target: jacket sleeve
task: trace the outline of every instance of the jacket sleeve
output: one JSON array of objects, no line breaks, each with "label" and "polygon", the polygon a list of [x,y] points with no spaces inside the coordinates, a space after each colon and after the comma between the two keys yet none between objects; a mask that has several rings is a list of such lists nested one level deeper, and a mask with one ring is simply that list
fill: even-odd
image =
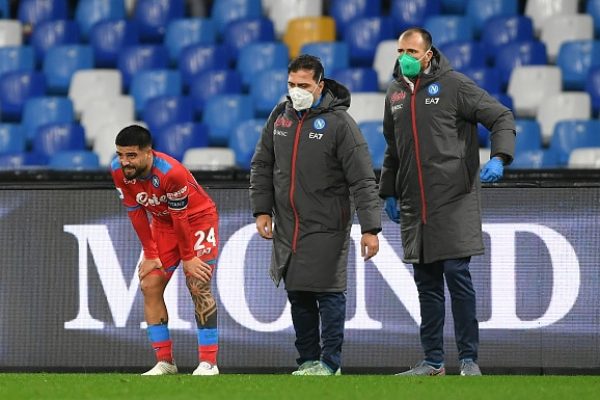
[{"label": "jacket sleeve", "polygon": [[375,234],[381,231],[381,226],[380,203],[377,194],[377,186],[367,143],[355,122],[346,114],[346,123],[341,123],[338,128],[337,137],[337,157],[340,161],[343,169],[345,178],[354,197],[354,201],[362,233],[368,232]]},{"label": "jacket sleeve", "polygon": [[393,117],[390,110],[389,98],[386,95],[383,124],[383,132],[387,145],[385,151],[379,185],[379,196],[382,198],[393,197],[397,198],[399,197],[396,192],[396,179],[399,164],[398,155],[395,138],[395,133]]},{"label": "jacket sleeve", "polygon": [[273,171],[275,158],[273,144],[273,132],[275,120],[283,108],[281,102],[271,113],[264,127],[260,138],[256,146],[251,162],[249,194],[252,212],[255,217],[261,214],[265,214],[272,215],[274,200],[274,194]]},{"label": "jacket sleeve", "polygon": [[508,157],[507,164],[511,163],[514,155],[516,128],[512,111],[503,105],[469,79],[466,79],[461,86],[458,99],[459,111],[465,119],[480,123],[490,131],[491,149],[491,157],[502,153]]}]

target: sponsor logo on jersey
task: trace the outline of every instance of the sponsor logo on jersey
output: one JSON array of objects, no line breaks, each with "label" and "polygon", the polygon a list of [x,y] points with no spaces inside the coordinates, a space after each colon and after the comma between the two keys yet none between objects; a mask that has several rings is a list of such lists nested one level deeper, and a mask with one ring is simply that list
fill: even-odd
[{"label": "sponsor logo on jersey", "polygon": [[292,126],[293,122],[289,119],[284,116],[279,116],[276,120],[274,126],[277,127],[281,127],[288,128]]},{"label": "sponsor logo on jersey", "polygon": [[189,187],[185,186],[184,187],[175,192],[169,193],[167,193],[167,196],[168,200],[178,200],[186,197],[188,188]]},{"label": "sponsor logo on jersey", "polygon": [[150,206],[157,206],[161,204],[159,203],[166,203],[167,201],[167,196],[163,195],[159,197],[157,197],[155,193],[150,196],[147,192],[141,192],[136,195],[136,202],[141,205],[145,207]]},{"label": "sponsor logo on jersey", "polygon": [[310,132],[309,135],[309,139],[315,139],[319,140],[323,137],[323,133]]},{"label": "sponsor logo on jersey", "polygon": [[283,137],[287,136],[287,132],[285,131],[280,130],[276,129],[274,129],[273,134],[276,136],[285,136]]},{"label": "sponsor logo on jersey", "polygon": [[401,101],[403,101],[406,97],[406,92],[402,91],[398,92],[395,92],[391,94],[390,99],[391,102],[394,103]]}]

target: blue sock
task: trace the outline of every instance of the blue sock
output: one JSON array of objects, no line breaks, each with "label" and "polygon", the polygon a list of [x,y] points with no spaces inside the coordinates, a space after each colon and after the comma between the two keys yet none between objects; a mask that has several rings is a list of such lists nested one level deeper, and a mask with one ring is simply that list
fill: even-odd
[{"label": "blue sock", "polygon": [[162,324],[148,325],[147,330],[147,335],[149,339],[152,343],[157,342],[161,342],[169,340],[170,336],[168,328],[168,324],[164,324],[160,323]]}]

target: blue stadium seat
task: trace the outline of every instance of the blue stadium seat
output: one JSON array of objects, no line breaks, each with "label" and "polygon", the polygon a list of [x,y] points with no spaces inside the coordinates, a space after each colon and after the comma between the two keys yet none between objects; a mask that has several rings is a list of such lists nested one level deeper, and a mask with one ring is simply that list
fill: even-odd
[{"label": "blue stadium seat", "polygon": [[268,116],[274,107],[281,101],[282,97],[286,95],[288,90],[287,86],[288,78],[288,73],[286,68],[270,69],[259,72],[251,84],[250,89],[250,94],[253,100],[255,115],[260,117],[264,117]]},{"label": "blue stadium seat", "polygon": [[30,40],[31,46],[35,49],[36,62],[41,65],[49,48],[60,45],[77,44],[80,40],[80,34],[78,25],[73,20],[53,20],[40,23],[32,33]]},{"label": "blue stadium seat", "polygon": [[600,111],[600,66],[591,67],[587,75],[585,85],[585,91],[590,94],[593,114],[597,116]]},{"label": "blue stadium seat", "polygon": [[512,97],[507,94],[503,92],[499,92],[501,93],[490,93],[490,95],[500,102],[502,104],[508,108],[512,110],[513,110],[513,102]]},{"label": "blue stadium seat", "polygon": [[477,68],[485,66],[485,60],[481,55],[485,53],[483,47],[479,42],[473,41],[464,41],[460,42],[451,42],[441,47],[441,52],[445,55],[453,69],[461,72],[469,68]]},{"label": "blue stadium seat", "polygon": [[123,82],[123,88],[127,91],[130,85],[133,76],[144,70],[168,68],[168,51],[163,45],[136,45],[124,47],[118,56],[117,65],[122,74]]},{"label": "blue stadium seat", "polygon": [[533,22],[529,17],[521,15],[516,15],[512,16],[502,16],[494,17],[487,21],[483,27],[482,36],[481,40],[485,50],[487,59],[491,64],[495,63],[495,57],[498,51],[502,46],[512,42],[527,41],[534,40]]},{"label": "blue stadium seat", "polygon": [[100,169],[99,157],[95,152],[87,150],[63,150],[51,155],[48,164],[49,168],[54,170],[69,171],[91,171]]},{"label": "blue stadium seat", "polygon": [[10,4],[9,0],[1,0],[0,3],[0,18],[5,19],[11,19]]},{"label": "blue stadium seat", "polygon": [[445,44],[457,41],[468,41],[474,39],[472,23],[468,17],[461,15],[434,15],[427,17],[424,23],[424,27],[432,36],[435,47],[439,48]]},{"label": "blue stadium seat", "polygon": [[366,121],[359,124],[359,127],[368,145],[371,156],[374,169],[380,169],[382,168],[386,144],[385,138],[383,134],[383,125],[382,121]]},{"label": "blue stadium seat", "polygon": [[45,95],[46,85],[45,76],[41,72],[31,71],[19,70],[0,75],[0,108],[3,121],[18,121],[21,119],[23,106],[28,99],[34,97]]},{"label": "blue stadium seat", "polygon": [[154,147],[159,151],[167,153],[176,159],[182,161],[185,151],[190,148],[207,147],[209,143],[208,132],[208,126],[202,123],[184,122],[165,126],[165,127],[153,135]]},{"label": "blue stadium seat", "polygon": [[350,52],[350,65],[357,66],[372,67],[375,53],[378,42],[389,39],[397,39],[394,32],[392,22],[388,17],[362,17],[354,20],[350,22],[346,29],[346,36],[345,41],[348,43]]},{"label": "blue stadium seat", "polygon": [[198,75],[192,79],[189,90],[195,112],[201,114],[204,110],[205,104],[207,100],[216,95],[223,94],[242,94],[242,77],[240,73],[234,70],[228,69],[221,69],[219,70],[208,70]]},{"label": "blue stadium seat", "polygon": [[12,123],[0,123],[0,155],[24,152],[26,148],[26,142],[25,137],[22,132],[20,124]]},{"label": "blue stadium seat", "polygon": [[258,72],[266,69],[281,68],[287,68],[289,60],[289,54],[288,47],[284,44],[280,42],[257,42],[249,45],[241,49],[239,55],[237,62],[236,69],[242,76],[242,82],[247,88]]},{"label": "blue stadium seat", "polygon": [[586,13],[592,16],[594,24],[594,29],[595,37],[600,37],[600,0],[587,0],[586,7]]},{"label": "blue stadium seat", "polygon": [[550,143],[549,148],[557,154],[558,166],[567,166],[570,153],[573,149],[581,147],[600,147],[600,121],[596,120],[564,120],[556,122]]},{"label": "blue stadium seat", "polygon": [[143,119],[146,123],[151,132],[156,132],[168,125],[185,122],[191,122],[194,116],[191,99],[188,97],[175,95],[167,95],[150,98],[147,102],[142,114]]},{"label": "blue stadium seat", "polygon": [[178,67],[181,74],[185,87],[189,86],[193,79],[200,74],[206,71],[216,69],[224,69],[228,68],[232,59],[227,47],[223,45],[190,45],[182,50]]},{"label": "blue stadium seat", "polygon": [[229,138],[236,126],[242,121],[254,118],[252,101],[251,97],[247,95],[217,95],[206,100],[203,122],[207,124],[209,128],[209,141],[211,146],[226,146],[229,142]]},{"label": "blue stadium seat", "polygon": [[19,70],[35,70],[35,60],[33,47],[27,46],[9,46],[7,47],[0,47],[0,75],[7,72]]},{"label": "blue stadium seat", "polygon": [[441,6],[443,14],[464,14],[466,9],[468,0],[441,0]]},{"label": "blue stadium seat", "polygon": [[69,17],[67,0],[20,0],[18,3],[17,18],[25,25],[37,26],[39,23],[50,20],[66,19]]},{"label": "blue stadium seat", "polygon": [[310,54],[320,58],[320,59],[325,71],[325,75],[329,75],[334,71],[340,69],[344,69],[349,67],[349,48],[347,42],[314,42],[312,43],[308,43],[302,46],[300,53],[303,54]]},{"label": "blue stadium seat", "polygon": [[41,159],[37,154],[33,153],[23,152],[13,153],[8,154],[0,155],[0,170],[17,170],[22,168],[26,169],[30,169],[33,167],[39,167],[44,165],[45,161]]},{"label": "blue stadium seat", "polygon": [[130,95],[134,98],[136,114],[140,116],[142,115],[148,100],[155,97],[166,95],[176,96],[181,94],[182,88],[181,76],[178,71],[165,69],[153,69],[141,71],[132,78],[130,90]]},{"label": "blue stadium seat", "polygon": [[124,0],[112,0],[108,1],[104,0],[79,0],[76,5],[74,18],[78,25],[83,39],[87,41],[91,30],[95,23],[105,20],[123,19],[127,17],[125,7]]},{"label": "blue stadium seat", "polygon": [[127,46],[134,46],[139,44],[139,32],[136,24],[128,20],[122,19],[100,21],[93,26],[90,32],[89,42],[93,49],[96,68],[116,68],[120,52]]},{"label": "blue stadium seat", "polygon": [[216,29],[213,21],[209,19],[199,18],[183,18],[170,21],[167,26],[164,41],[164,45],[166,46],[169,53],[171,64],[176,65],[181,53],[182,49],[190,45],[197,44],[215,44],[216,38]]},{"label": "blue stadium seat", "polygon": [[162,42],[165,34],[167,25],[174,19],[183,18],[185,14],[185,7],[184,0],[137,0],[132,19],[138,24],[141,42],[158,43]]},{"label": "blue stadium seat", "polygon": [[500,47],[497,54],[496,61],[496,66],[500,72],[500,76],[503,86],[507,84],[513,68],[517,66],[528,65],[547,65],[547,59],[546,46],[540,41],[535,40],[531,41],[522,41],[509,43]]},{"label": "blue stadium seat", "polygon": [[54,97],[46,96],[44,97],[35,97],[27,100],[23,108],[22,121],[22,126],[23,132],[27,140],[33,140],[37,132],[38,127],[51,123],[71,123],[74,119],[74,115],[73,106],[71,100],[65,97]]},{"label": "blue stadium seat", "polygon": [[224,35],[227,25],[233,21],[245,18],[259,18],[262,14],[262,7],[261,0],[214,0],[211,13],[211,18],[215,23],[217,32],[220,36]]},{"label": "blue stadium seat", "polygon": [[533,150],[538,150],[542,148],[542,142],[541,129],[539,124],[536,120],[522,119],[515,119],[516,132],[515,149],[515,154],[518,154],[522,152]]},{"label": "blue stadium seat", "polygon": [[600,41],[594,40],[577,40],[575,41],[568,41],[563,43],[560,48],[557,59],[557,64],[561,70],[563,90],[584,90],[586,80],[589,70],[594,67],[600,66]]},{"label": "blue stadium seat", "polygon": [[260,137],[266,121],[265,119],[251,119],[249,120],[243,121],[235,127],[229,140],[229,147],[235,152],[235,159],[237,167],[247,170],[249,170],[252,157],[257,143]]},{"label": "blue stadium seat", "polygon": [[555,168],[558,166],[556,160],[556,155],[553,151],[542,149],[536,150],[529,150],[518,153],[516,153],[513,161],[510,165],[510,169],[530,169],[551,168]]},{"label": "blue stadium seat", "polygon": [[396,35],[408,28],[418,26],[424,26],[424,22],[427,17],[431,15],[438,15],[441,11],[441,0],[392,0],[390,7],[390,15],[392,19],[394,27],[394,34]]},{"label": "blue stadium seat", "polygon": [[366,67],[362,68],[351,68],[336,70],[330,74],[331,78],[345,86],[351,93],[358,92],[376,92],[379,90],[377,73],[373,68]]},{"label": "blue stadium seat", "polygon": [[469,77],[479,86],[485,90],[489,93],[498,93],[502,91],[502,86],[500,80],[500,75],[497,69],[489,67],[472,67],[464,70],[463,73]]},{"label": "blue stadium seat", "polygon": [[43,63],[43,72],[46,78],[47,86],[47,90],[49,94],[67,94],[72,75],[78,70],[94,68],[94,64],[93,51],[91,47],[86,45],[60,45],[49,49]]},{"label": "blue stadium seat", "polygon": [[373,17],[382,15],[381,4],[382,0],[330,0],[329,15],[335,19],[337,38],[344,38],[347,25],[354,19],[362,17]]},{"label": "blue stadium seat", "polygon": [[251,43],[258,42],[271,42],[276,40],[275,35],[273,22],[264,16],[259,18],[247,18],[234,21],[227,25],[224,33],[223,42],[228,48],[231,55],[236,59],[240,50]]},{"label": "blue stadium seat", "polygon": [[488,148],[490,144],[490,132],[482,124],[478,123],[477,125],[478,131],[478,139],[479,147],[484,148]]},{"label": "blue stadium seat", "polygon": [[517,15],[518,11],[518,4],[519,0],[469,0],[467,4],[466,14],[473,22],[474,31],[476,38],[480,35],[485,25],[490,18],[498,16],[510,16]]},{"label": "blue stadium seat", "polygon": [[50,123],[39,126],[33,139],[32,146],[32,150],[47,162],[52,155],[60,151],[67,150],[85,150],[85,136],[83,127],[77,123],[62,123]]}]

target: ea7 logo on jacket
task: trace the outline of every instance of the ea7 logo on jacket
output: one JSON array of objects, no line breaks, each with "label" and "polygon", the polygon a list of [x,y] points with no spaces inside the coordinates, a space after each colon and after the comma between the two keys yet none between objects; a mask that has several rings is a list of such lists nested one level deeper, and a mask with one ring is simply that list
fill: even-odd
[{"label": "ea7 logo on jacket", "polygon": [[[430,96],[434,96],[439,94],[441,90],[440,84],[436,82],[429,85],[427,89],[428,93]],[[425,98],[425,103],[426,105],[433,104],[438,104],[439,100],[439,97],[429,97]]]},{"label": "ea7 logo on jacket", "polygon": [[321,133],[310,132],[309,135],[309,139],[315,139],[320,140],[323,136],[323,134]]},{"label": "ea7 logo on jacket", "polygon": [[292,121],[288,119],[285,116],[281,115],[276,119],[274,126],[277,127],[281,127],[288,128],[292,126]]}]

